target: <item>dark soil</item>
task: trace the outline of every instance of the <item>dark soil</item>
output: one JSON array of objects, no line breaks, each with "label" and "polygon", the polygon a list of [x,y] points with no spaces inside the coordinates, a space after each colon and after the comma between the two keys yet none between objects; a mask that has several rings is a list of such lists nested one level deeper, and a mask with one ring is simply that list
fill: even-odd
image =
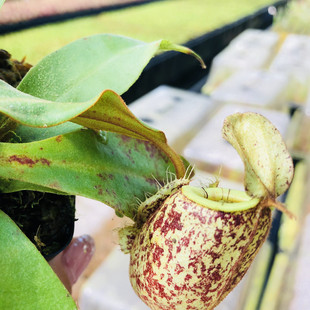
[{"label": "dark soil", "polygon": [[10,53],[2,49],[0,49],[0,79],[4,80],[5,81],[12,86],[15,87],[19,84],[21,80],[29,70],[32,66],[23,60],[20,61],[12,59]]},{"label": "dark soil", "polygon": [[75,196],[65,196],[32,191],[20,191],[20,192],[5,194],[0,194],[0,209],[10,216],[29,239],[35,244],[37,248],[47,260],[53,257],[66,247],[71,240],[74,232],[75,208]]}]

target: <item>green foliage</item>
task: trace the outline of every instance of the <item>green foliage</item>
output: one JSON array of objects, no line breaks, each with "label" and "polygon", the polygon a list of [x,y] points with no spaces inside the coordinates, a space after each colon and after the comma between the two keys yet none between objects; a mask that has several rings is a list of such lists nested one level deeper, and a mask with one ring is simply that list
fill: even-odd
[{"label": "green foliage", "polygon": [[281,9],[275,17],[273,28],[275,31],[279,31],[306,35],[310,35],[309,19],[310,11],[310,0],[304,0],[302,1],[289,1],[286,7]]},{"label": "green foliage", "polygon": [[51,309],[68,310],[77,309],[75,303],[68,292],[64,287],[48,264],[30,241],[20,230],[12,220],[0,210],[0,268],[1,272],[0,283],[0,309],[19,309],[30,310],[34,309],[41,310]]}]

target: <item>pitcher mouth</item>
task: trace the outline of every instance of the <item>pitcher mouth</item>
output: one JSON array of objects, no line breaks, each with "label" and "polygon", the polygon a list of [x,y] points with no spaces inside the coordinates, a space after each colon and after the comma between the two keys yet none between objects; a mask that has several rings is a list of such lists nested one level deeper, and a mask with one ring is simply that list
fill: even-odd
[{"label": "pitcher mouth", "polygon": [[257,198],[253,198],[249,196],[243,191],[234,190],[223,188],[211,188],[195,187],[188,185],[182,186],[182,192],[185,197],[203,207],[217,211],[230,212],[235,212],[244,211],[255,207],[259,204],[260,200]]}]

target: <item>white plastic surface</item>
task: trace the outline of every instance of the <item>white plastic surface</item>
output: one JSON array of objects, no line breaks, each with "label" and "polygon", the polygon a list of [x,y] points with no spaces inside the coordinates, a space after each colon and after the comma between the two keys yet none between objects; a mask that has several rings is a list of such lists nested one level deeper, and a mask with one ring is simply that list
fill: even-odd
[{"label": "white plastic surface", "polygon": [[278,41],[279,40],[279,36],[277,32],[270,31],[257,29],[246,29],[233,40],[231,41],[230,46],[236,48],[243,48],[241,49],[248,48],[253,48],[253,46],[258,49],[273,48]]},{"label": "white plastic surface", "polygon": [[292,101],[299,103],[303,103],[309,91],[310,79],[310,37],[305,35],[290,34],[286,38],[281,47],[281,48],[276,56],[270,66],[270,70],[277,72],[284,75],[289,75],[290,79],[290,90],[291,92],[290,97]]},{"label": "white plastic surface", "polygon": [[94,235],[99,232],[103,225],[110,221],[115,214],[114,210],[110,207],[98,201],[83,197],[77,195],[76,200],[76,212],[75,216],[77,220],[75,223],[74,236],[80,236],[86,234]]},{"label": "white plastic surface", "polygon": [[305,69],[310,68],[310,37],[305,35],[289,34],[286,38],[281,47],[277,55],[270,66],[270,69],[280,71],[280,72],[293,70],[302,71],[309,76],[310,73]]},{"label": "white plastic surface", "polygon": [[174,147],[177,148],[179,144],[183,142],[187,135],[193,135],[197,127],[206,117],[213,108],[213,105],[207,96],[167,86],[161,86],[129,105],[130,110],[139,118],[154,128],[159,129],[165,132],[169,144]]},{"label": "white plastic surface", "polygon": [[217,87],[232,74],[239,71],[246,70],[267,68],[268,65],[275,52],[276,47],[279,40],[279,35],[275,32],[252,29],[248,29],[235,38],[226,48],[213,59],[211,68],[207,82],[203,89],[203,92],[209,93]]},{"label": "white plastic surface", "polygon": [[289,80],[287,74],[286,76],[275,72],[270,72],[263,70],[252,70],[247,71],[243,71],[235,73],[224,82],[210,94],[210,98],[218,102],[227,102],[241,104],[247,104],[266,107],[266,106],[280,109],[285,108],[287,101],[287,97],[286,93]]},{"label": "white plastic surface", "polygon": [[115,249],[88,280],[81,291],[79,302],[80,310],[150,310],[138,297],[134,292],[131,286],[128,273],[130,256],[122,253],[118,246]]}]

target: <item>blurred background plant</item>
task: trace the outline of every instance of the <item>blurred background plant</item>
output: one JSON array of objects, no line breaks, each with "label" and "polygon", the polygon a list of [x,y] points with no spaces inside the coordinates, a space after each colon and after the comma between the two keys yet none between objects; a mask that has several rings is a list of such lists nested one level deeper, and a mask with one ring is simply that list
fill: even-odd
[{"label": "blurred background plant", "polygon": [[[92,16],[72,19],[64,22],[54,23],[1,36],[1,48],[9,50],[15,58],[20,59],[27,55],[27,62],[35,64],[44,56],[66,44],[76,39],[98,33],[109,33],[127,36],[149,42],[163,38],[180,44],[224,25],[230,23],[274,2],[270,0],[257,0],[253,1],[241,0],[237,1],[233,0],[177,0],[168,0],[164,1],[151,1],[147,4],[114,11],[105,12]],[[24,10],[28,11],[34,5],[46,6],[49,1],[29,0],[20,2],[25,2]],[[79,9],[81,1],[68,1]],[[9,2],[2,7],[2,13],[7,16],[6,7]],[[5,18],[0,16],[0,23]]]},{"label": "blurred background plant", "polygon": [[278,13],[275,17],[274,22],[273,29],[277,31],[289,32],[292,33],[310,35],[310,26],[309,22],[310,10],[310,0],[296,0],[288,2],[287,8],[280,9]]}]

